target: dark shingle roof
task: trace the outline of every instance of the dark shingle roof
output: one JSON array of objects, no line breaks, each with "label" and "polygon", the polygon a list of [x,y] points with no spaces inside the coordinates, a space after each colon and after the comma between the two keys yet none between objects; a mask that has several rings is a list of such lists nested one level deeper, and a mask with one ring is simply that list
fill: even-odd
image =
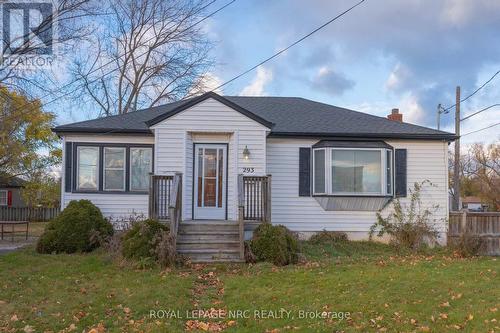
[{"label": "dark shingle roof", "polygon": [[0,188],[14,188],[23,187],[25,183],[26,182],[22,179],[18,177],[14,176],[10,176],[6,174],[2,173],[0,175]]},{"label": "dark shingle roof", "polygon": [[185,100],[122,115],[103,118],[60,126],[53,130],[58,133],[70,132],[121,133],[150,133],[147,122],[151,125],[175,114],[187,106],[207,98],[211,97],[237,108],[241,112],[270,127],[272,136],[307,136],[405,138],[445,139],[450,140],[455,138],[454,134],[407,123],[392,121],[385,118],[296,97],[262,97],[228,96],[222,97],[213,93],[208,93],[189,101]]}]

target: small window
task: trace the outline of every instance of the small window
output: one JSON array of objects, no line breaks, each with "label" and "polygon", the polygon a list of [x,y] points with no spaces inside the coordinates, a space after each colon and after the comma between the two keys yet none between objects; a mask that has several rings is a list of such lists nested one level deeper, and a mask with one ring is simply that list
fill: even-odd
[{"label": "small window", "polygon": [[7,206],[8,204],[8,191],[4,190],[0,190],[0,206]]},{"label": "small window", "polygon": [[314,158],[313,162],[314,176],[314,194],[322,194],[326,193],[326,180],[325,175],[326,149],[318,149],[314,151]]},{"label": "small window", "polygon": [[85,147],[81,146],[77,148],[77,188],[81,190],[98,190],[98,183],[99,147]]},{"label": "small window", "polygon": [[130,191],[147,191],[149,186],[149,173],[152,172],[152,148],[130,148]]},{"label": "small window", "polygon": [[125,156],[126,148],[118,148],[104,147],[104,190],[108,190],[125,191]]}]

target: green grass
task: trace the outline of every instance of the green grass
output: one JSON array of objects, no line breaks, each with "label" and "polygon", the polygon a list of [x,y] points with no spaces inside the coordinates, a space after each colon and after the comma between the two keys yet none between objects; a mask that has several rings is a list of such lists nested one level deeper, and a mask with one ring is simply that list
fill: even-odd
[{"label": "green grass", "polygon": [[[308,261],[297,266],[275,267],[266,263],[251,265],[208,265],[162,272],[158,270],[135,270],[129,266],[122,267],[107,260],[103,254],[73,255],[39,255],[28,249],[0,256],[0,327],[20,329],[28,325],[39,331],[48,330],[57,331],[75,325],[75,333],[102,323],[109,332],[135,331],[182,332],[186,326],[204,328],[208,322],[228,332],[276,332],[389,331],[424,331],[441,332],[454,331],[483,332],[500,330],[500,260],[493,258],[459,259],[442,250],[432,252],[425,256],[400,255],[387,245],[364,242],[349,242],[332,245],[302,244]],[[211,308],[234,312],[240,309],[247,318],[202,319],[188,322],[186,310]],[[298,318],[300,311],[320,312],[324,311],[350,313],[350,320]],[[180,310],[181,318],[150,319],[149,314],[150,309]],[[290,318],[255,318],[256,312],[281,310],[290,311]],[[18,320],[12,321],[14,314]]]}]

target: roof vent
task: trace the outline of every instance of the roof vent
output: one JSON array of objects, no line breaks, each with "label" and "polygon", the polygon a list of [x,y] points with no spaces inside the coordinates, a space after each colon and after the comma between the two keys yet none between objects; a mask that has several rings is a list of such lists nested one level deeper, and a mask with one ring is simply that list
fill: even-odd
[{"label": "roof vent", "polygon": [[391,114],[390,114],[386,117],[390,120],[401,122],[403,122],[403,114],[399,113],[399,109],[397,108],[393,108]]}]

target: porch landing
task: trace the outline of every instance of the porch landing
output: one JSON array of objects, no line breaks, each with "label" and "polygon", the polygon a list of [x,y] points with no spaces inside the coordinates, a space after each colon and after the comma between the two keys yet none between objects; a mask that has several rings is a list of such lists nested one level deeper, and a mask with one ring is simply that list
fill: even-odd
[{"label": "porch landing", "polygon": [[239,226],[237,221],[217,220],[189,220],[180,222],[177,237],[177,252],[190,258],[192,262],[242,262],[240,255],[240,249]]}]

